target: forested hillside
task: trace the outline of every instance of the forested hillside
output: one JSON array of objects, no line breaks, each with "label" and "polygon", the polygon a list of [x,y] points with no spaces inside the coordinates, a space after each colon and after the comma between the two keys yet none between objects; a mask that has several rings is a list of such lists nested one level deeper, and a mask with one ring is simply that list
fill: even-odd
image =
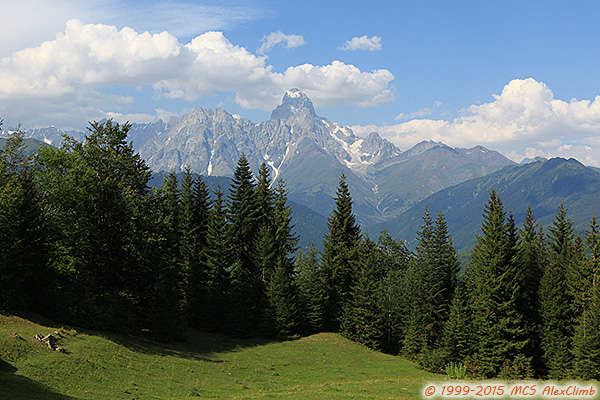
[{"label": "forested hillside", "polygon": [[469,265],[460,266],[444,214],[424,208],[414,251],[385,232],[373,239],[361,229],[354,214],[351,192],[344,174],[340,177],[321,252],[314,247],[295,256],[298,242],[284,181],[273,182],[265,163],[254,176],[245,155],[241,155],[229,187],[217,187],[212,196],[205,182],[187,169],[182,175],[168,174],[159,188],[150,188],[151,171],[127,141],[129,124],[93,123],[83,143],[67,138],[60,147],[42,147],[34,157],[23,153],[23,138],[18,133],[10,137],[0,156],[0,310],[31,310],[70,325],[135,334],[145,331],[162,341],[184,340],[187,326],[239,337],[261,336],[285,340],[322,331],[337,332],[371,348],[408,357],[427,370],[441,372],[451,363],[471,377],[527,378],[532,377],[599,379],[600,375],[600,290],[597,284],[600,249],[600,229],[593,215],[583,238],[576,236],[565,205],[559,205],[549,230],[542,231],[531,209],[526,209],[520,230],[512,212],[507,212],[496,189],[489,190],[483,219]]}]

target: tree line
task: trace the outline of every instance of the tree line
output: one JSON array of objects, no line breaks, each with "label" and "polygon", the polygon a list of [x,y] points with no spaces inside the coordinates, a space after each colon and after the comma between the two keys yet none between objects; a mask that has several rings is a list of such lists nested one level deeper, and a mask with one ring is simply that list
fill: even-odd
[{"label": "tree line", "polygon": [[66,136],[61,147],[41,147],[35,156],[25,156],[22,135],[12,135],[0,155],[0,310],[32,310],[64,322],[89,328],[134,333],[147,330],[161,340],[183,340],[187,326],[239,336],[261,336],[284,339],[325,331],[337,332],[374,349],[406,356],[428,370],[440,373],[449,362],[462,363],[471,376],[513,378],[534,377],[600,379],[600,294],[597,283],[600,235],[594,216],[583,240],[575,235],[565,207],[560,205],[554,221],[545,234],[529,209],[520,229],[494,190],[483,211],[483,224],[469,263],[461,269],[443,213],[425,211],[414,251],[384,231],[376,240],[362,232],[352,211],[352,200],[345,176],[341,176],[321,253],[314,246],[303,252],[298,250],[284,181],[272,182],[267,165],[262,165],[255,178],[245,156],[240,157],[227,193],[220,186],[212,195],[202,180],[187,169],[180,178],[171,172],[160,188],[149,189],[150,169],[127,141],[130,124],[92,123],[83,143]]}]

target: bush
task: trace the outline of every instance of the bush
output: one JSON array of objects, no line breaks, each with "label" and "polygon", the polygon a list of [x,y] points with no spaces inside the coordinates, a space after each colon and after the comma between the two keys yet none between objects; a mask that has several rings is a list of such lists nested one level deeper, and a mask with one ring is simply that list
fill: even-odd
[{"label": "bush", "polygon": [[462,363],[451,362],[447,364],[446,363],[445,370],[447,375],[452,379],[465,379],[467,374],[467,370],[466,366]]}]

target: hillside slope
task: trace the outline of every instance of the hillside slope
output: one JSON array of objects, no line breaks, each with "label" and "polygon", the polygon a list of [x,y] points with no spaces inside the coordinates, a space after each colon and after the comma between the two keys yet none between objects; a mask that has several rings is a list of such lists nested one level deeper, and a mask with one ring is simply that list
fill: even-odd
[{"label": "hillside slope", "polygon": [[[186,342],[167,346],[137,338],[107,334],[95,334],[60,328],[47,321],[39,323],[18,317],[0,315],[0,398],[25,400],[108,399],[174,399],[197,398],[257,399],[265,397],[286,399],[409,398],[418,399],[423,385],[430,381],[443,379],[444,377],[417,370],[414,365],[402,358],[381,354],[349,341],[336,334],[325,333],[287,342],[267,342],[263,340],[241,340],[189,330]],[[47,334],[58,330],[64,337],[58,342],[69,354],[49,350],[32,337],[38,333]]]},{"label": "hillside slope", "polygon": [[574,227],[579,233],[584,232],[592,215],[600,216],[600,173],[594,169],[585,166],[574,159],[553,158],[555,159],[535,161],[524,165],[509,166],[487,176],[470,180],[440,191],[418,203],[400,216],[394,219],[372,227],[372,232],[378,232],[386,228],[392,236],[413,242],[417,231],[422,222],[421,218],[427,206],[434,215],[440,210],[445,214],[449,229],[458,250],[468,249],[473,246],[482,221],[483,208],[488,199],[490,189],[497,189],[506,211],[513,210],[517,224],[521,223],[528,205],[530,205],[538,221],[546,226],[551,224],[558,206],[562,201],[568,208],[568,215],[574,222]]}]

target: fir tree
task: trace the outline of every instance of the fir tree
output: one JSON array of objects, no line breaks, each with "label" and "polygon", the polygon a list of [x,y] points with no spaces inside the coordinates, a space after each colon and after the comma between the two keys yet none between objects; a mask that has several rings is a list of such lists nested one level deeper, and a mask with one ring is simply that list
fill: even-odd
[{"label": "fir tree", "polygon": [[258,214],[257,219],[258,230],[255,245],[256,262],[259,270],[262,287],[262,291],[264,292],[273,272],[276,260],[276,251],[273,239],[274,233],[274,204],[273,193],[271,189],[271,182],[270,173],[265,163],[260,166],[256,190],[257,210]]},{"label": "fir tree", "polygon": [[484,209],[484,220],[482,224],[482,234],[477,236],[477,241],[472,254],[472,261],[469,267],[469,277],[472,285],[471,302],[474,328],[475,351],[478,361],[478,374],[487,377],[494,377],[502,374],[508,376],[513,375],[516,365],[522,363],[523,351],[528,342],[523,325],[523,318],[517,309],[516,297],[520,289],[512,259],[514,241],[510,219],[508,223],[501,200],[496,192],[492,189],[489,200]]},{"label": "fir tree", "polygon": [[352,288],[352,294],[350,298],[350,303],[346,305],[342,319],[341,328],[343,334],[350,339],[363,344],[372,349],[379,349],[383,333],[382,316],[378,294],[382,273],[377,257],[377,245],[367,236],[362,242],[359,250],[360,256],[356,276],[356,280]]},{"label": "fir tree", "polygon": [[266,306],[264,312],[264,322],[278,338],[291,338],[297,333],[299,318],[298,302],[294,282],[294,266],[292,254],[296,251],[297,237],[293,232],[292,211],[287,202],[287,192],[284,181],[278,179],[273,202],[273,234],[272,238],[273,264],[272,270],[268,275],[266,291]]},{"label": "fir tree", "polygon": [[470,321],[471,315],[465,300],[466,295],[464,285],[457,285],[450,304],[448,320],[445,325],[443,334],[442,343],[445,352],[446,362],[464,362],[470,353],[473,346],[472,339],[472,334]]},{"label": "fir tree", "polygon": [[586,380],[600,379],[600,290],[599,285],[600,249],[600,229],[594,215],[592,217],[585,238],[586,259],[581,262],[581,271],[578,278],[582,280],[578,288],[582,291],[577,296],[582,310],[575,327],[573,351],[575,360],[574,372],[576,377]]},{"label": "fir tree", "polygon": [[325,324],[326,289],[324,283],[324,275],[319,263],[319,254],[313,242],[305,254],[300,250],[296,260],[297,277],[296,280],[299,293],[299,301],[302,317],[303,315],[303,329],[304,333],[309,334],[317,333],[323,331]]},{"label": "fir tree", "polygon": [[409,304],[409,292],[405,290],[404,283],[412,256],[405,242],[394,241],[387,231],[383,231],[379,236],[377,248],[378,257],[383,273],[383,278],[380,284],[379,293],[379,301],[382,312],[382,327],[383,331],[382,342],[382,350],[392,354],[397,354],[404,339],[404,316],[410,313]]},{"label": "fir tree", "polygon": [[32,309],[40,311],[45,304],[44,298],[52,278],[47,267],[46,234],[40,200],[34,178],[34,172],[31,157],[25,155],[22,134],[19,130],[6,139],[5,147],[0,152],[0,309],[18,309],[23,310]]},{"label": "fir tree", "polygon": [[246,157],[242,154],[238,162],[229,191],[228,206],[229,236],[232,251],[231,288],[230,321],[234,324],[230,327],[237,335],[249,335],[257,328],[260,319],[261,303],[263,296],[263,284],[261,272],[257,264],[256,249],[256,241],[260,217],[255,189],[255,183]]},{"label": "fir tree", "polygon": [[210,329],[221,330],[233,324],[228,321],[223,321],[227,311],[227,300],[226,295],[231,292],[229,281],[229,272],[232,261],[231,246],[228,235],[227,214],[220,185],[218,185],[209,213],[208,218],[206,241],[206,267],[207,279],[205,284],[207,292],[207,302],[205,306],[207,313],[205,317],[206,326]]},{"label": "fir tree", "polygon": [[457,275],[459,267],[443,213],[440,211],[434,222],[426,208],[421,229],[417,234],[418,242],[413,266],[407,279],[407,285],[411,294],[410,316],[407,322],[408,334],[404,337],[405,353],[410,356],[418,357],[420,364],[425,368],[437,371],[443,368],[445,355],[443,355],[442,338],[444,327],[449,315],[449,307],[457,285]]},{"label": "fir tree", "polygon": [[541,229],[534,216],[532,209],[528,205],[515,249],[513,263],[516,269],[516,277],[521,288],[517,295],[516,305],[519,312],[523,315],[524,327],[530,340],[524,350],[525,355],[532,358],[532,367],[537,371],[541,370],[540,328],[541,322],[539,311],[539,292],[542,273],[546,258],[543,235]]},{"label": "fir tree", "polygon": [[324,237],[322,259],[322,264],[326,294],[324,310],[326,311],[325,320],[325,329],[331,331],[338,331],[343,307],[350,302],[351,293],[356,265],[358,258],[357,251],[360,240],[360,229],[352,212],[352,201],[345,174],[341,174],[335,201],[335,207],[328,220],[328,232]]},{"label": "fir tree", "polygon": [[435,274],[432,250],[433,249],[434,231],[433,221],[427,208],[422,218],[423,222],[417,234],[417,244],[413,261],[409,267],[405,282],[409,298],[407,318],[405,322],[406,328],[403,344],[403,353],[410,358],[415,359],[427,350],[429,334],[428,330],[434,321],[431,307],[435,305],[430,303],[432,294],[439,290],[441,283]]},{"label": "fir tree", "polygon": [[549,230],[548,264],[544,271],[540,285],[540,311],[542,319],[541,344],[543,352],[543,358],[548,377],[552,379],[561,379],[569,377],[572,371],[573,357],[571,352],[574,322],[572,307],[572,297],[567,282],[569,270],[573,268],[572,264],[574,259],[575,245],[572,222],[567,215],[567,210],[562,203],[558,210],[552,225]]},{"label": "fir tree", "polygon": [[188,315],[192,324],[196,326],[207,327],[209,323],[205,317],[210,314],[207,309],[208,301],[208,291],[207,287],[208,275],[206,260],[207,229],[209,208],[209,192],[201,177],[194,178],[191,171],[188,167],[184,172],[181,184],[181,201],[179,219],[181,272],[182,278],[184,301],[183,307],[186,315]]}]

